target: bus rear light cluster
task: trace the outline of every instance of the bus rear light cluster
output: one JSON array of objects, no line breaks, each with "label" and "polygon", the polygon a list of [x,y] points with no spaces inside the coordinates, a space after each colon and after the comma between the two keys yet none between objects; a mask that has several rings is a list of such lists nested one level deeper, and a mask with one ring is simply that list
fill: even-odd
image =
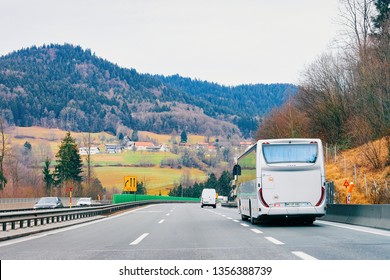
[{"label": "bus rear light cluster", "polygon": [[316,205],[316,206],[320,206],[320,205],[322,202],[325,196],[325,188],[323,187],[321,187],[321,196],[319,200]]},{"label": "bus rear light cluster", "polygon": [[269,205],[265,202],[262,191],[262,188],[260,188],[259,192],[259,196],[262,204],[266,207],[269,207]]}]

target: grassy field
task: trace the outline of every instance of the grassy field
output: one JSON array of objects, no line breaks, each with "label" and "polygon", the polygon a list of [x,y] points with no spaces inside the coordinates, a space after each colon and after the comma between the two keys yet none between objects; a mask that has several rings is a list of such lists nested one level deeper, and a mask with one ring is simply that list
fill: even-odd
[{"label": "grassy field", "polygon": [[[114,189],[123,190],[123,184],[124,176],[137,176],[139,181],[143,181],[147,188],[149,194],[161,194],[166,195],[173,186],[179,183],[182,177],[186,176],[193,180],[200,182],[207,179],[207,174],[197,169],[190,169],[186,168],[180,169],[160,168],[161,159],[176,159],[180,156],[169,152],[153,152],[139,151],[135,152],[130,150],[122,153],[114,154],[109,154],[103,153],[95,155],[91,155],[91,160],[94,172],[107,190]],[[33,150],[37,151],[43,147],[49,148],[53,157],[51,162],[55,162],[55,155],[59,148],[61,141],[66,136],[66,131],[58,129],[50,129],[39,127],[14,127],[8,136],[14,146],[16,144],[21,146],[27,141],[32,145]],[[106,143],[117,143],[118,139],[114,136],[104,132],[99,133],[91,133],[91,142],[103,151]],[[147,132],[139,132],[139,137],[157,140],[159,144],[169,144],[172,138],[170,135],[163,135]],[[71,132],[71,136],[79,143],[86,143],[88,133],[81,133]],[[204,136],[194,135],[188,135],[188,139],[190,143],[204,142]],[[151,165],[151,167],[136,167],[139,166]],[[175,138],[180,141],[180,135]],[[82,159],[85,161],[86,157],[82,155]]]},{"label": "grassy field", "polygon": [[102,167],[94,168],[94,171],[101,182],[107,189],[111,189],[115,188],[121,190],[123,189],[124,181],[124,176],[137,176],[137,181],[143,181],[147,189],[148,194],[155,195],[159,195],[160,191],[164,195],[168,194],[170,189],[180,182],[180,178],[183,176],[190,176],[193,180],[202,181],[207,180],[207,175],[202,171],[195,169],[189,169],[185,168],[181,169],[177,169],[154,167],[121,167],[106,166]]},{"label": "grassy field", "polygon": [[364,145],[356,148],[343,151],[337,155],[337,159],[336,162],[333,158],[326,164],[326,173],[328,181],[334,181],[336,192],[336,196],[340,203],[345,203],[345,198],[347,195],[347,188],[343,185],[346,179],[349,182],[354,182],[355,187],[352,192],[351,204],[359,204],[372,203],[369,198],[374,192],[373,188],[375,183],[378,188],[375,192],[379,193],[379,189],[385,192],[388,187],[390,172],[390,166],[385,164],[388,158],[388,152],[385,139],[381,139],[369,144],[371,147],[375,146],[378,152],[380,160],[383,166],[378,169],[374,169],[367,158],[364,153],[368,146]]}]

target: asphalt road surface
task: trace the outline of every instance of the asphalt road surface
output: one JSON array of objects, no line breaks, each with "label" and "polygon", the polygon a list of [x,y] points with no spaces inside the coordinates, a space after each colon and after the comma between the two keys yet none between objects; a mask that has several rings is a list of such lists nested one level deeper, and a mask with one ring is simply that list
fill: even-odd
[{"label": "asphalt road surface", "polygon": [[319,221],[310,226],[273,224],[263,225],[255,225],[241,221],[236,208],[201,208],[199,204],[158,204],[135,209],[103,219],[87,223],[7,241],[0,242],[0,260],[7,260],[199,260],[289,260],[308,259],[331,260],[390,260],[390,231]]}]

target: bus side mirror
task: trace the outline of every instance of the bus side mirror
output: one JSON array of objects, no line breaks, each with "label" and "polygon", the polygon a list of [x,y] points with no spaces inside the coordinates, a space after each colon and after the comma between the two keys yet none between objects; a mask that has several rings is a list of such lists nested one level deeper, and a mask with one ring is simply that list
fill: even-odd
[{"label": "bus side mirror", "polygon": [[237,164],[236,164],[233,169],[233,176],[240,176],[241,174],[241,167]]}]

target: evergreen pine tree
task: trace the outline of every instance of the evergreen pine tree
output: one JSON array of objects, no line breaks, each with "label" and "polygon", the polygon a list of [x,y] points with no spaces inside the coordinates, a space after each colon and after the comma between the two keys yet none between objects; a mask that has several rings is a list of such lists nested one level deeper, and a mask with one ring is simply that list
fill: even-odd
[{"label": "evergreen pine tree", "polygon": [[186,131],[183,131],[181,134],[181,143],[187,143],[188,140]]},{"label": "evergreen pine tree", "polygon": [[46,194],[52,196],[51,189],[54,183],[54,178],[53,174],[50,173],[50,166],[51,162],[48,157],[45,161],[44,163],[44,167],[42,171],[44,176],[44,180],[45,186]]},{"label": "evergreen pine tree", "polygon": [[82,161],[80,156],[78,152],[78,148],[74,138],[72,138],[70,132],[67,132],[66,137],[62,141],[57,154],[56,153],[57,160],[57,164],[55,172],[57,179],[57,184],[62,184],[68,181],[71,181],[79,183],[83,180],[81,175],[82,171]]}]

